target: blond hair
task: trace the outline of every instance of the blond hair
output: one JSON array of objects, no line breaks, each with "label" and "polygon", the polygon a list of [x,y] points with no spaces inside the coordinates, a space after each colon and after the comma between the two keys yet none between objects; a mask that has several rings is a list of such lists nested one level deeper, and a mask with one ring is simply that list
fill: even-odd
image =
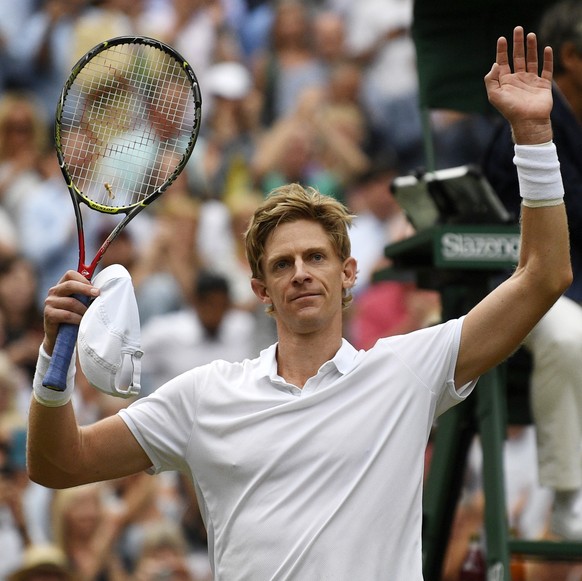
[{"label": "blond hair", "polygon": [[[43,111],[33,94],[23,91],[11,91],[3,94],[0,100],[0,128],[3,128],[14,112],[25,113],[29,118],[31,125],[32,133],[31,138],[34,144],[35,149],[40,153],[46,152],[50,143],[49,136],[49,127]],[[5,139],[0,139],[0,160],[4,160],[9,156],[10,148],[10,143]]]},{"label": "blond hair", "polygon": [[[294,222],[300,220],[308,220],[321,224],[338,256],[342,262],[351,256],[351,246],[348,230],[352,223],[353,216],[341,202],[310,187],[306,188],[296,183],[291,183],[274,189],[257,209],[254,214],[245,235],[245,247],[247,259],[250,266],[253,278],[264,279],[264,273],[262,261],[267,241],[271,233],[281,224]],[[348,306],[352,299],[351,294],[346,291],[343,302],[344,308]]]}]

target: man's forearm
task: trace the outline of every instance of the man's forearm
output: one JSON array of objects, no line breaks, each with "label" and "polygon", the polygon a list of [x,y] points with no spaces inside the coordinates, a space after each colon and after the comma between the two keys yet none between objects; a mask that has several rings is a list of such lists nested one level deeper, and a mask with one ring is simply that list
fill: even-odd
[{"label": "man's forearm", "polygon": [[568,222],[563,200],[564,192],[559,162],[555,146],[552,141],[553,136],[549,117],[545,119],[522,121],[511,126],[516,145],[514,161],[517,169],[522,200],[521,225],[521,251],[518,269],[524,268],[540,282],[535,288],[541,296],[546,291],[549,298],[553,296],[557,299],[571,283],[572,275],[570,260]]},{"label": "man's forearm", "polygon": [[79,460],[80,442],[80,434],[71,402],[63,406],[53,408],[44,406],[33,398],[30,406],[27,442],[27,461],[29,476],[33,481],[51,488],[65,488],[79,484],[78,477],[80,466]]}]

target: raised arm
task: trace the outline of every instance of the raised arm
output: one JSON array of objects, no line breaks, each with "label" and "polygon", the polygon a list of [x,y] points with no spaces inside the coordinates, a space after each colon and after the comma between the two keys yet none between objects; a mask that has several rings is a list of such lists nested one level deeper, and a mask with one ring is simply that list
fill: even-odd
[{"label": "raised arm", "polygon": [[84,306],[70,295],[77,294],[92,296],[98,291],[78,272],[68,271],[56,286],[51,289],[45,303],[44,319],[45,323],[45,336],[34,381],[34,395],[30,408],[27,441],[27,459],[29,476],[34,481],[52,488],[64,488],[90,482],[118,478],[144,470],[152,464],[121,418],[113,416],[89,426],[78,427],[71,400],[74,378],[69,376],[67,391],[55,392],[42,387],[42,375],[52,353],[58,328],[61,323],[78,324],[85,310]]},{"label": "raised arm", "polygon": [[515,161],[518,171],[522,201],[521,230],[521,246],[518,266],[512,276],[493,291],[468,313],[464,323],[455,376],[457,388],[477,377],[504,360],[519,347],[522,341],[571,283],[572,275],[570,262],[568,228],[563,200],[563,190],[557,157],[553,143],[550,116],[552,105],[551,87],[553,66],[551,47],[544,48],[542,71],[538,75],[537,39],[532,32],[525,39],[523,28],[517,27],[514,31],[513,72],[509,62],[507,39],[498,39],[496,61],[484,79],[489,100],[510,123],[515,141]]}]

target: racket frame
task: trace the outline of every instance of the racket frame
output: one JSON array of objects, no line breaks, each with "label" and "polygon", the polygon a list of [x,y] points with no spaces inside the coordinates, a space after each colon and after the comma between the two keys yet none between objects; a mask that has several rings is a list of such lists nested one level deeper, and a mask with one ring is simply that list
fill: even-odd
[{"label": "racket frame", "polygon": [[[120,36],[105,41],[95,46],[77,61],[64,85],[57,105],[54,131],[55,147],[59,165],[67,186],[73,205],[77,230],[79,256],[77,270],[90,281],[99,262],[110,245],[133,218],[162,194],[175,180],[184,168],[190,157],[196,143],[200,129],[202,100],[198,80],[193,70],[185,59],[172,47],[156,39],[144,36]],[[142,200],[128,206],[109,206],[95,202],[86,196],[75,184],[69,172],[62,148],[62,116],[68,93],[76,79],[88,62],[107,49],[120,44],[139,44],[163,51],[180,63],[183,71],[190,82],[194,105],[194,126],[185,150],[173,171],[167,179],[151,193]],[[64,391],[66,387],[67,373],[76,343],[79,325],[61,324],[58,333],[49,368],[43,380],[43,386],[56,391]],[[90,263],[86,264],[86,250],[81,202],[92,210],[113,215],[125,214],[124,218],[115,226],[102,244]],[[83,304],[88,305],[89,301],[88,297],[75,295]]]},{"label": "racket frame", "polygon": [[[173,183],[187,163],[193,150],[200,130],[201,114],[201,95],[197,78],[193,70],[186,60],[175,49],[159,40],[144,36],[120,36],[102,42],[91,49],[76,62],[63,88],[57,106],[54,131],[55,146],[59,165],[73,203],[78,235],[79,258],[77,270],[90,281],[99,262],[109,246],[122,230],[135,216],[156,199]],[[76,186],[69,172],[62,150],[61,130],[62,126],[62,114],[68,93],[76,79],[87,63],[104,51],[119,44],[139,44],[160,50],[171,56],[182,65],[183,70],[191,83],[195,106],[195,117],[196,123],[185,151],[173,172],[158,188],[143,200],[129,206],[119,207],[100,204],[84,195]],[[91,263],[86,264],[86,253],[83,220],[80,201],[91,209],[103,213],[114,215],[125,214],[125,218],[118,223],[102,244]]]}]

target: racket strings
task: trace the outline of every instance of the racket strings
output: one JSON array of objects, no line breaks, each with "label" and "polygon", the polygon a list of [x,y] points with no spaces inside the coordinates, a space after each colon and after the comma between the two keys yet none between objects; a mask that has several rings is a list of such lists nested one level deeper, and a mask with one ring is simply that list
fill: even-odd
[{"label": "racket strings", "polygon": [[95,203],[113,208],[125,208],[141,203],[160,188],[175,172],[188,148],[198,122],[196,102],[191,83],[181,62],[155,46],[127,43],[110,46],[85,62],[76,75],[62,101],[60,139],[63,158],[73,182],[85,198]]}]

